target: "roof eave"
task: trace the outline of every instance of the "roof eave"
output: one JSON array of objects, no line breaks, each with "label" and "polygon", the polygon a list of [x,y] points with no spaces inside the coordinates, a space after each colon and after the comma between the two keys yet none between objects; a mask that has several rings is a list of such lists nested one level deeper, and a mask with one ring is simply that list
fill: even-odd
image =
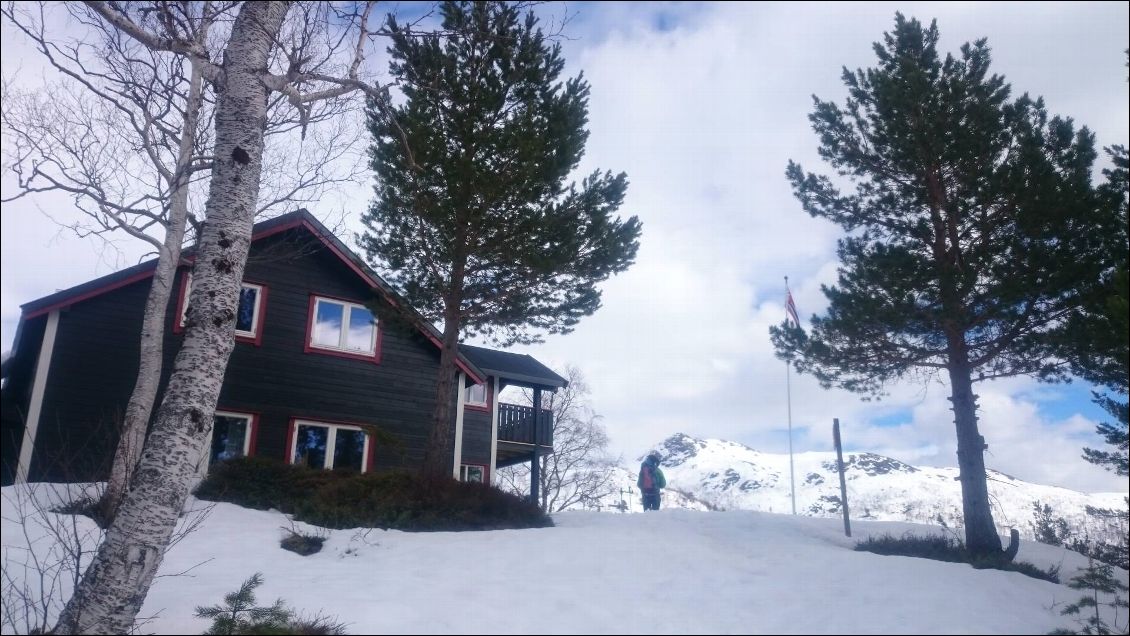
[{"label": "roof eave", "polygon": [[561,388],[565,388],[568,384],[567,379],[540,377],[501,371],[494,369],[484,368],[483,371],[489,375],[498,376],[501,380],[508,381],[513,384],[524,384],[537,385],[538,388],[546,388],[554,391]]}]

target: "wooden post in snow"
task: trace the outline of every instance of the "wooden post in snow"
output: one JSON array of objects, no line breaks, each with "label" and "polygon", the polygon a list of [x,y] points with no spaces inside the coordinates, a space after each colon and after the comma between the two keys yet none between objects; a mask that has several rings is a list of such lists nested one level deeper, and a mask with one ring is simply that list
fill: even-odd
[{"label": "wooden post in snow", "polygon": [[833,434],[834,436],[834,443],[837,456],[837,463],[839,478],[844,526],[846,536],[851,537],[850,519],[846,488],[840,431],[838,418],[834,418]]}]

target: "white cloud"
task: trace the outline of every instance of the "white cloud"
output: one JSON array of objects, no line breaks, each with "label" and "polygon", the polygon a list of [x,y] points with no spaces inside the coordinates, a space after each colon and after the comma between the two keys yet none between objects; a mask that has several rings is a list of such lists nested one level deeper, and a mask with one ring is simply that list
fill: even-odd
[{"label": "white cloud", "polygon": [[[598,13],[579,22],[591,31],[566,46],[572,71],[582,69],[592,85],[590,140],[582,172],[595,168],[627,171],[631,184],[622,213],[639,215],[645,226],[638,264],[606,286],[604,307],[572,333],[526,351],[543,359],[577,364],[587,374],[597,410],[604,416],[618,449],[632,456],[676,431],[737,440],[771,452],[787,450],[784,365],[773,356],[766,329],[783,318],[783,275],[789,275],[802,318],[822,311],[825,302],[818,285],[834,281],[836,226],[804,215],[782,175],[790,157],[812,170],[828,171],[816,154],[816,140],[807,120],[813,95],[842,101],[841,68],[873,65],[872,43],[892,26],[895,4],[695,5],[691,16],[667,5],[651,11],[583,6],[579,11]],[[1035,12],[1015,5],[947,4],[902,7],[907,16],[938,17],[945,51],[954,50],[962,42],[988,35],[996,56],[995,68],[1020,90],[1046,95],[1050,111],[1072,115],[1098,132],[1100,144],[1127,140],[1125,77],[1126,7],[1042,5]],[[848,443],[926,464],[955,465],[954,433],[945,384],[899,385],[882,402],[863,402],[855,395],[821,389],[811,378],[792,376],[794,441],[798,451],[830,447],[832,417],[840,417]],[[990,444],[989,466],[1024,478],[1086,489],[1126,489],[1123,481],[1078,459],[1084,444],[1098,445],[1090,420],[1077,416],[1058,421],[1041,416],[1037,402],[1026,398],[1034,383],[1025,381],[982,386],[983,431]],[[674,14],[674,28],[657,29],[658,13]]]}]

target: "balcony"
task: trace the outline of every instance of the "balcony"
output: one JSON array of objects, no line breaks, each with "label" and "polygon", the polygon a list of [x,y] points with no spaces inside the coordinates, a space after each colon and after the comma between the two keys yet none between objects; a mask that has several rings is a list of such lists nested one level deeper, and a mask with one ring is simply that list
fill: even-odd
[{"label": "balcony", "polygon": [[[498,407],[498,435],[497,466],[504,466],[530,461],[534,448],[534,409],[531,407],[499,402]],[[553,453],[552,410],[542,409],[537,424],[537,445],[539,454]]]},{"label": "balcony", "polygon": [[[534,434],[534,409],[530,407],[504,403],[499,403],[498,440],[532,445],[535,439]],[[540,446],[552,447],[552,410],[542,409],[537,426],[537,441]]]}]

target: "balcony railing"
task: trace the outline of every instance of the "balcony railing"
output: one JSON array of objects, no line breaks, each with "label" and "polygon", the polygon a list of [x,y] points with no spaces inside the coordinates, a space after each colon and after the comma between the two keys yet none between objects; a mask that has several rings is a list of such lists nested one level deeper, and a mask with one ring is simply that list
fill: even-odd
[{"label": "balcony railing", "polygon": [[[498,440],[534,444],[534,411],[532,407],[503,403],[499,403],[499,431]],[[537,443],[541,446],[552,446],[552,410],[542,409],[537,424]]]}]

